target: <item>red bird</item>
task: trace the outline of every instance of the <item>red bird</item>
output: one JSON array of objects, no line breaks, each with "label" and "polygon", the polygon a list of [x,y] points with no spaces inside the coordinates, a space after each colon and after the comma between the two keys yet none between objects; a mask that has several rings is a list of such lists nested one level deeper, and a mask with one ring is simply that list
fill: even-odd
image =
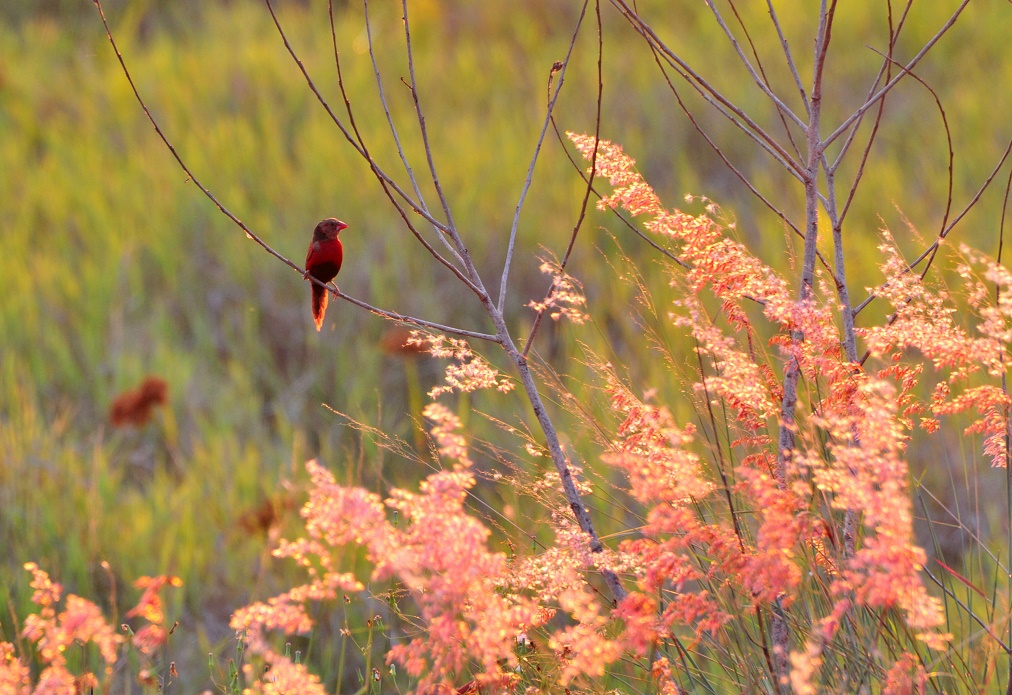
[{"label": "red bird", "polygon": [[[343,259],[343,247],[337,235],[349,225],[335,218],[328,218],[321,221],[314,229],[313,238],[308,250],[306,260],[306,277],[313,277],[324,283],[328,283],[335,278],[341,268]],[[321,330],[328,302],[328,291],[312,282],[312,312],[317,332]]]}]

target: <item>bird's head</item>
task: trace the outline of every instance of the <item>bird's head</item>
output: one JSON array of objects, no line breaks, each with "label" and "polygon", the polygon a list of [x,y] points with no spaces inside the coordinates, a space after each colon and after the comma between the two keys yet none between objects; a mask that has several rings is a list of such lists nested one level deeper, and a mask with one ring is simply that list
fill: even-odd
[{"label": "bird's head", "polygon": [[341,231],[347,227],[347,224],[335,218],[327,218],[318,223],[314,231],[314,241],[328,239],[336,239]]}]

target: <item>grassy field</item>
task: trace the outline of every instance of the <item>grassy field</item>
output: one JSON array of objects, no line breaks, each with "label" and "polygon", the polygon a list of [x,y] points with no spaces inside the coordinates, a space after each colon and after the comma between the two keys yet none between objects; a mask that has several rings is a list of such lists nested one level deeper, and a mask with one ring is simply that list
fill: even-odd
[{"label": "grassy field", "polygon": [[[144,119],[89,2],[58,12],[12,13],[0,27],[0,474],[0,625],[9,640],[32,592],[21,564],[34,559],[75,593],[108,602],[113,579],[123,608],[132,578],[168,572],[184,579],[171,608],[182,624],[176,644],[195,664],[227,642],[230,611],[283,585],[285,566],[272,560],[258,510],[275,509],[285,529],[298,522],[306,458],[317,457],[343,480],[380,491],[418,479],[426,470],[385,450],[321,404],[417,446],[418,395],[440,379],[441,364],[384,349],[392,325],[346,304],[332,305],[322,334],[313,332],[305,281],[250,242],[191,185]],[[190,25],[149,3],[111,7],[109,18],[135,80],[163,129],[202,183],[279,253],[301,264],[314,223],[333,214],[349,222],[340,288],[377,306],[481,331],[491,330],[480,308],[448,274],[416,249],[377,184],[309,92],[262,4],[236,2],[206,7]],[[497,279],[512,215],[543,115],[549,68],[564,55],[578,8],[568,2],[522,3],[513,11],[428,0],[413,10],[420,89],[443,185],[482,272]],[[798,249],[776,220],[745,192],[682,117],[647,51],[615,13],[606,11],[603,137],[621,142],[672,207],[687,193],[707,195],[736,220],[742,239],[767,260],[786,267],[785,248]],[[569,269],[587,287],[591,325],[549,327],[539,352],[595,417],[599,384],[587,383],[583,347],[614,360],[643,388],[657,388],[661,399],[679,392],[684,379],[647,348],[630,306],[633,289],[613,276],[619,246],[640,269],[662,307],[671,299],[663,277],[651,277],[652,252],[611,217],[594,212],[585,227]],[[851,218],[854,287],[876,284],[876,231],[887,225],[910,252],[935,235],[946,206],[946,142],[931,97],[913,82],[896,93]],[[980,185],[1009,137],[997,115],[1012,109],[1012,63],[1007,58],[1007,13],[975,4],[920,74],[944,100],[958,158],[953,184],[957,211]],[[547,289],[537,254],[563,251],[578,212],[583,187],[559,143],[549,139],[521,223],[509,304],[511,322],[523,336],[533,314],[524,305]],[[360,127],[378,159],[403,180],[376,94],[359,7],[346,7],[337,17],[342,64]],[[880,58],[863,48],[881,28],[873,24],[870,3],[848,3],[838,36],[829,95],[837,116],[866,91],[866,73]],[[720,41],[719,30],[694,5],[666,15],[687,56],[704,64],[733,98],[750,105],[756,94]],[[324,2],[285,2],[279,16],[320,88],[335,107],[340,105]],[[373,27],[388,97],[402,132],[413,134],[398,11],[382,6]],[[595,35],[583,33],[556,118],[563,130],[593,131]],[[745,172],[794,211],[803,203],[784,177],[726,124],[709,115],[707,125]],[[141,428],[113,429],[107,417],[112,400],[151,373],[168,382],[169,403]],[[477,414],[487,410],[517,426],[531,421],[525,403],[478,397],[458,405],[471,433],[489,443],[479,461],[489,471],[501,466],[494,446],[512,439]],[[997,245],[998,195],[988,195],[952,236],[992,253]],[[568,446],[590,462],[598,449],[578,417],[561,407],[555,413]],[[905,54],[933,33],[937,19],[928,11],[913,14]],[[521,503],[515,492],[488,482],[478,492],[498,508]],[[673,351],[687,346],[673,328],[657,326]],[[421,165],[419,141],[407,139],[408,154]],[[202,684],[207,673],[189,673],[185,682]]]}]

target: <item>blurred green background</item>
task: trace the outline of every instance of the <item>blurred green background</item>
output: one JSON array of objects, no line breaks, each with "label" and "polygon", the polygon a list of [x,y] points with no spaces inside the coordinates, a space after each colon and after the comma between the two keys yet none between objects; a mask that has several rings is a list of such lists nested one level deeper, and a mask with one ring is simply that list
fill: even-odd
[{"label": "blurred green background", "polygon": [[[305,460],[316,455],[343,480],[376,489],[410,484],[426,471],[361,437],[321,403],[418,446],[419,393],[438,383],[443,365],[389,350],[391,325],[344,303],[331,306],[323,333],[313,332],[306,282],[248,240],[190,183],[156,136],[132,95],[91,1],[6,2],[0,10],[0,542],[0,623],[8,640],[31,605],[23,562],[34,560],[75,593],[108,603],[111,578],[99,565],[108,560],[123,608],[131,604],[124,584],[143,574],[173,573],[185,580],[170,612],[182,622],[175,649],[198,656],[222,648],[231,610],[282,587],[285,573],[268,555],[270,521],[295,529]],[[277,251],[301,265],[314,223],[333,214],[349,222],[340,288],[378,306],[475,330],[492,331],[477,302],[416,245],[369,172],[320,107],[287,53],[262,2],[109,2],[105,11],[139,89],[172,143],[204,185]],[[506,237],[543,115],[549,70],[566,52],[580,5],[562,0],[485,3],[426,0],[410,3],[421,98],[444,191],[488,286],[497,290]],[[682,115],[648,49],[611,7],[605,5],[603,136],[622,144],[670,206],[683,206],[683,194],[705,195],[720,204],[747,245],[788,274],[798,244],[725,167]],[[877,280],[877,234],[886,225],[912,255],[936,234],[946,209],[947,151],[941,119],[927,90],[909,81],[893,93],[846,228],[851,283],[858,300]],[[591,211],[569,269],[585,286],[593,322],[585,327],[547,326],[537,350],[591,412],[600,403],[577,341],[613,361],[639,386],[672,400],[685,384],[646,343],[632,307],[634,289],[616,277],[620,246],[655,291],[661,320],[671,299],[658,256],[611,216]],[[975,2],[917,72],[942,98],[953,136],[955,211],[977,190],[1005,147],[1012,104],[1012,62],[1007,58],[1008,4]],[[583,187],[564,150],[549,134],[521,222],[508,306],[511,325],[524,337],[533,315],[524,305],[548,288],[537,254],[563,251],[579,211]],[[655,1],[639,5],[664,38],[733,99],[774,131],[778,124],[703,4]],[[826,73],[827,124],[838,122],[866,93],[887,39],[880,3],[843,3]],[[378,160],[407,187],[378,102],[360,5],[336,8],[342,67],[359,126]],[[411,107],[398,3],[373,3],[373,32],[387,97],[416,172],[426,171]],[[278,2],[277,10],[291,40],[331,106],[342,115],[325,2]],[[709,133],[760,189],[798,219],[802,191],[756,147],[677,84]],[[533,466],[511,439],[471,411],[488,411],[513,424],[532,422],[522,399],[493,395],[457,403],[472,435],[490,442],[478,459],[483,469]],[[596,31],[592,14],[585,20],[557,113],[560,130],[593,132],[596,89]],[[169,403],[144,427],[116,429],[107,420],[112,400],[151,373],[168,382]],[[762,6],[741,9],[771,79],[794,107],[798,106]],[[950,237],[995,253],[1001,200],[994,190]],[[777,4],[807,83],[812,26],[806,1]],[[914,8],[896,53],[909,58],[948,15],[939,4]],[[571,407],[554,410],[567,445],[592,464],[599,449]],[[515,490],[491,482],[477,491],[498,508],[520,503]],[[958,462],[980,455],[955,441],[943,447]],[[681,338],[662,320],[652,327],[675,349]],[[201,684],[208,674],[190,671],[183,679]],[[885,309],[873,306],[862,320],[874,321]],[[606,533],[629,524],[602,520]]]}]

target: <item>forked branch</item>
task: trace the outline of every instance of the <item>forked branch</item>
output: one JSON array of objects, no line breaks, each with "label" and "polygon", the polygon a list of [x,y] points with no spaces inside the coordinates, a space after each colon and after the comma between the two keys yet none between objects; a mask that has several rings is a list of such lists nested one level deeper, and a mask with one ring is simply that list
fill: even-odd
[{"label": "forked branch", "polygon": [[[432,215],[422,199],[418,185],[399,141],[397,147],[410,176],[416,197],[410,195],[380,167],[370,153],[355,123],[351,101],[344,87],[331,10],[332,32],[341,90],[349,117],[350,128],[337,116],[319,90],[286,35],[269,0],[264,0],[286,48],[321,105],[357,154],[366,162],[413,235],[431,255],[478,297],[495,329],[495,333],[486,333],[453,327],[378,308],[352,297],[329,285],[324,285],[334,296],[388,319],[421,326],[464,337],[499,343],[516,369],[525,392],[544,435],[568,505],[581,530],[587,535],[590,549],[600,553],[604,548],[577,487],[554,425],[543,403],[526,357],[516,345],[507,325],[501,306],[493,302],[459,232],[454,223],[448,200],[437,177],[414,72],[410,28],[405,5],[404,10],[405,38],[408,45],[410,87],[431,177],[444,210],[446,221],[440,221]],[[218,209],[266,251],[304,276],[305,271],[275,251],[233,214],[198,181],[151,114],[135,85],[105,17],[100,0],[93,0],[98,8],[109,40],[138,102],[160,138],[189,178],[215,205]],[[437,252],[412,225],[407,214],[408,210],[424,218],[441,235],[445,235],[460,267]],[[605,569],[601,573],[616,604],[627,594],[615,571]],[[529,169],[533,171],[541,150],[541,144],[562,86],[561,78],[555,90]],[[585,14],[586,4],[575,29],[562,71],[567,67]],[[511,241],[530,181],[529,173],[515,216]],[[505,292],[507,276],[505,272],[500,287]]]},{"label": "forked branch", "polygon": [[[105,31],[119,63],[135,97],[158,136],[191,182],[212,202],[219,211],[229,219],[265,251],[303,276],[307,276],[306,270],[278,252],[254,232],[210,192],[194,174],[159,125],[138,90],[113,35],[100,0],[93,0],[99,12]],[[379,308],[344,293],[311,277],[308,280],[324,287],[336,297],[344,300],[383,318],[409,324],[441,330],[456,335],[493,342],[501,342],[493,335],[450,326]]]}]

